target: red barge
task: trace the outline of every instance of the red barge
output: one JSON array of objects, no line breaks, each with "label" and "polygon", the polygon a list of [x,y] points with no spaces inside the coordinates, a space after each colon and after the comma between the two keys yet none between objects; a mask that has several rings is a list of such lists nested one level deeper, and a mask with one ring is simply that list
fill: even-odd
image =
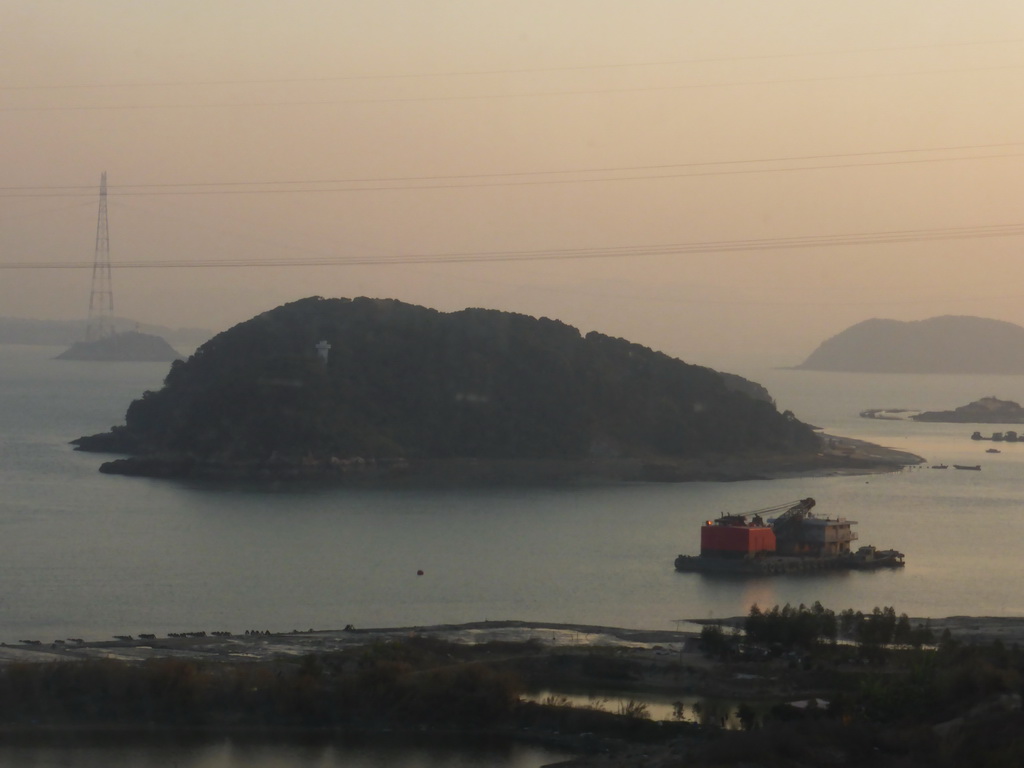
[{"label": "red barge", "polygon": [[675,561],[675,570],[711,573],[731,573],[767,575],[829,569],[860,570],[904,567],[904,554],[895,550],[879,550],[872,546],[862,546],[853,551],[851,544],[859,538],[852,528],[857,522],[841,518],[819,517],[813,513],[814,498],[805,499],[743,514],[724,515],[715,520],[707,520],[701,528],[701,551],[699,556],[679,555]]}]

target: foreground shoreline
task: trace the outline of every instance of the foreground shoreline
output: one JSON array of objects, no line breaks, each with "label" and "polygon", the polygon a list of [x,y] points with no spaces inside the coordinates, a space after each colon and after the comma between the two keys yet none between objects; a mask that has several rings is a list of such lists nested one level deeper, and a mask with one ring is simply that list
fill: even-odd
[{"label": "foreground shoreline", "polygon": [[[888,766],[906,768],[998,763],[973,758],[1017,752],[1024,715],[1016,685],[1024,617],[959,617],[919,620],[935,633],[951,632],[935,647],[879,646],[868,643],[783,644],[777,652],[749,653],[731,632],[702,632],[707,625],[743,626],[744,618],[693,621],[675,631],[617,628],[583,624],[512,621],[265,634],[154,637],[16,649],[0,644],[0,673],[8,683],[1,733],[7,744],[75,749],[89,745],[223,740],[269,744],[295,742],[330,744],[353,740],[408,740],[413,749],[446,738],[461,746],[475,739],[494,744],[530,744],[561,754],[551,768],[675,768],[680,765]],[[978,689],[950,688],[946,683],[970,679],[975,669],[999,663],[1004,672],[983,678]],[[923,664],[924,655],[940,663]]]},{"label": "foreground shoreline", "polygon": [[[0,664],[31,663],[99,659],[134,661],[161,658],[219,661],[269,661],[276,658],[312,655],[413,637],[422,637],[469,645],[493,642],[533,642],[550,647],[615,647],[643,652],[691,646],[699,637],[703,626],[743,627],[744,617],[718,619],[691,619],[678,621],[679,628],[673,630],[611,627],[590,624],[496,620],[451,624],[381,628],[260,632],[242,634],[189,632],[166,637],[124,637],[107,640],[71,640],[7,642],[0,643]],[[987,617],[954,616],[939,618],[910,618],[912,625],[927,625],[937,637],[948,631],[954,639],[969,644],[989,644],[998,641],[1007,646],[1024,645],[1024,617]]]}]

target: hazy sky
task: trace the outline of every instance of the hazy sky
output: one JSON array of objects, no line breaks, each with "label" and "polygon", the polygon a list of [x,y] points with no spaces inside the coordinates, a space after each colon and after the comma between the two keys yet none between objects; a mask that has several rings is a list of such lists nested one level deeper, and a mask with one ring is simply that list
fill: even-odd
[{"label": "hazy sky", "polygon": [[0,268],[0,281],[0,316],[80,319],[88,309],[100,173],[107,171],[115,314],[154,323],[223,329],[284,302],[310,295],[393,297],[445,310],[476,306],[543,315],[637,341],[693,362],[718,366],[746,358],[784,365],[799,362],[823,339],[869,317],[917,319],[943,314],[970,314],[1024,323],[1024,172],[1024,4],[1017,0],[701,0],[299,0],[4,0],[0,5],[0,131],[4,176],[0,191]]}]

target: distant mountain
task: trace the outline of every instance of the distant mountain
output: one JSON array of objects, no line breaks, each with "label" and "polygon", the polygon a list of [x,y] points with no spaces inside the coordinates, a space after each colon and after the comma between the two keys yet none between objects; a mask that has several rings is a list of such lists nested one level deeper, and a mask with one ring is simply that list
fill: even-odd
[{"label": "distant mountain", "polygon": [[825,341],[797,368],[807,370],[884,373],[1001,374],[1024,374],[1024,327],[998,320],[967,316],[942,316],[918,321],[901,321],[885,319],[871,319],[857,324]]},{"label": "distant mountain", "polygon": [[[0,344],[12,344],[50,346],[69,346],[85,338],[86,332],[86,321],[48,320],[0,317]],[[214,331],[198,328],[178,328],[174,329],[157,325],[140,323],[126,318],[113,318],[113,329],[119,333],[133,331],[160,336],[171,344],[177,344],[184,348],[193,348],[212,337]]]},{"label": "distant mountain", "polygon": [[266,471],[286,463],[346,467],[355,462],[450,459],[557,460],[757,455],[818,454],[818,440],[812,429],[787,413],[779,413],[761,386],[681,361],[624,340],[578,330],[555,320],[482,309],[445,313],[392,300],[313,298],[278,307],[215,336],[186,361],[173,363],[161,390],[146,393],[128,407],[125,426],[76,441],[80,448],[161,457],[160,463],[138,473],[182,474],[178,460],[232,466],[262,462]]},{"label": "distant mountain", "polygon": [[115,362],[169,362],[181,359],[181,355],[164,339],[156,335],[133,332],[125,332],[89,342],[76,342],[66,351],[58,355],[55,359],[64,360]]}]

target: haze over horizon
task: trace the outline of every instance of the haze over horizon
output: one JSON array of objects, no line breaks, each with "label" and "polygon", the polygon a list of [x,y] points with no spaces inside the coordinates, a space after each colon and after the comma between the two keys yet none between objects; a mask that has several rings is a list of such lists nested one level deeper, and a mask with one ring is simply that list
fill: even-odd
[{"label": "haze over horizon", "polygon": [[475,306],[546,316],[641,343],[694,363],[717,366],[748,358],[784,366],[798,363],[825,339],[870,316],[911,320],[946,314],[976,315],[1024,324],[1019,251],[1024,240],[1024,216],[1016,207],[1024,182],[1024,5],[1013,2],[754,2],[457,2],[248,2],[7,0],[0,9],[0,109],[6,173],[0,197],[0,316],[79,319],[88,307],[100,174],[107,171],[115,313],[143,322],[221,330],[280,304],[310,295],[391,297],[448,311]]}]

